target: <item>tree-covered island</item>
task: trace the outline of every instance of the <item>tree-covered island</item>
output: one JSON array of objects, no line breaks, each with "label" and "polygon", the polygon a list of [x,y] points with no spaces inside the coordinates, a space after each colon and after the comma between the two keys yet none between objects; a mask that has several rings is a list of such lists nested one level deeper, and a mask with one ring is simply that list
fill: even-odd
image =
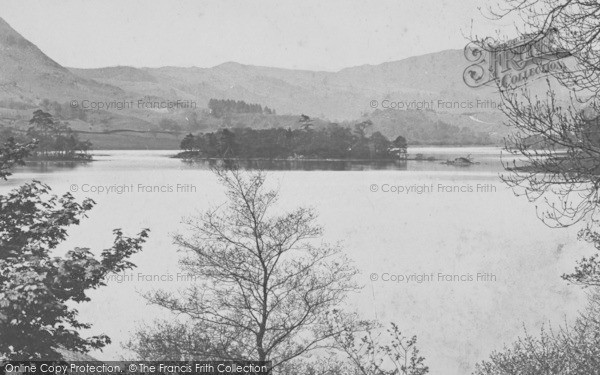
[{"label": "tree-covered island", "polygon": [[194,135],[190,133],[182,140],[180,148],[184,151],[176,156],[182,158],[222,158],[259,159],[329,159],[352,160],[405,160],[407,156],[407,140],[400,135],[392,141],[377,131],[367,136],[367,128],[373,125],[371,121],[366,121],[355,124],[353,129],[332,123],[314,130],[312,119],[304,115],[300,119],[300,125],[299,129],[283,128],[260,129],[242,128],[227,128],[212,132]]}]

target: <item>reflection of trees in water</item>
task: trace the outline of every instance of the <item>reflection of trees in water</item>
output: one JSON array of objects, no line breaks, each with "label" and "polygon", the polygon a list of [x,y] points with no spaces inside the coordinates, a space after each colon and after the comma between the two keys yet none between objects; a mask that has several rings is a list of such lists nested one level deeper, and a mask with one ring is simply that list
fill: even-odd
[{"label": "reflection of trees in water", "polygon": [[[248,170],[287,170],[310,171],[317,171],[322,170],[327,171],[344,171],[377,170],[407,170],[407,162],[403,160],[389,161],[358,161],[336,160],[268,160],[246,159],[242,159],[231,162],[241,168]],[[224,161],[220,159],[182,159],[183,163],[197,168],[208,169],[214,168]]]},{"label": "reflection of trees in water", "polygon": [[15,169],[18,171],[25,171],[33,173],[51,173],[56,171],[59,169],[72,169],[88,167],[90,166],[85,162],[69,161],[28,161],[25,166],[20,167]]}]

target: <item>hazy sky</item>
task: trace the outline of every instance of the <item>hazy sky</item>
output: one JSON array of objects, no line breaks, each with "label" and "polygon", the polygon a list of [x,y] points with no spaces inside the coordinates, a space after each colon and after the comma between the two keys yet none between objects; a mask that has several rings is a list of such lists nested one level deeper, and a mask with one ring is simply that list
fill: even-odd
[{"label": "hazy sky", "polygon": [[351,66],[380,63],[451,48],[458,49],[466,45],[464,34],[470,34],[473,19],[473,29],[477,34],[490,33],[497,28],[483,18],[478,8],[487,4],[487,0],[273,0],[155,0],[0,0],[0,16],[52,58],[64,66],[85,68],[120,65],[143,66],[190,66],[209,67],[230,61],[246,64],[317,70],[336,70]]}]

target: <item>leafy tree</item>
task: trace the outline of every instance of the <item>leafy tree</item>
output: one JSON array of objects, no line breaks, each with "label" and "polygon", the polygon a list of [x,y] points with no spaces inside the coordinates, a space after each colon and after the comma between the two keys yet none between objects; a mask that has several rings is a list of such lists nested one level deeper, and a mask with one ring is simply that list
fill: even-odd
[{"label": "leafy tree", "polygon": [[373,133],[369,139],[368,143],[369,147],[369,158],[374,159],[383,159],[389,156],[390,145],[390,141],[378,131]]},{"label": "leafy tree", "polygon": [[0,148],[0,179],[6,180],[11,174],[10,170],[15,166],[24,164],[24,160],[36,146],[36,142],[33,142],[24,144],[15,142],[14,138],[9,138]]},{"label": "leafy tree", "polygon": [[331,344],[330,340],[335,333],[327,329],[327,313],[344,300],[347,293],[357,289],[353,279],[357,272],[338,247],[314,243],[322,234],[322,229],[314,223],[316,216],[312,210],[303,208],[281,213],[274,209],[278,194],[265,186],[265,175],[260,172],[243,173],[234,168],[215,170],[216,174],[227,192],[228,201],[226,205],[209,211],[201,216],[189,218],[185,222],[192,233],[175,235],[175,243],[189,255],[180,261],[183,269],[191,274],[203,275],[203,282],[188,289],[179,298],[168,292],[161,291],[148,295],[149,301],[170,310],[175,314],[188,317],[195,332],[202,332],[209,345],[198,344],[194,356],[198,359],[211,358],[245,360],[271,360],[276,367],[314,350]]},{"label": "leafy tree", "polygon": [[219,130],[216,135],[217,139],[217,152],[220,157],[228,157],[236,154],[236,148],[237,148],[235,140],[235,135],[231,131],[227,129]]},{"label": "leafy tree", "polygon": [[86,152],[92,147],[91,142],[87,141],[80,141],[77,136],[68,125],[68,123],[61,122],[57,120],[49,113],[36,109],[30,122],[31,126],[27,131],[28,136],[38,141],[38,147],[44,157],[60,157],[90,159]]},{"label": "leafy tree", "polygon": [[402,136],[398,136],[392,143],[393,146],[399,148],[406,150],[406,149],[408,145],[406,138]]},{"label": "leafy tree", "polygon": [[196,147],[194,138],[193,134],[189,133],[182,141],[180,145],[180,148],[187,151],[191,151],[192,150]]},{"label": "leafy tree", "polygon": [[[67,237],[67,229],[80,223],[95,203],[89,198],[78,204],[70,193],[60,197],[51,194],[51,188],[35,180],[18,188],[5,195],[0,195],[0,360],[62,359],[59,349],[86,352],[91,349],[100,348],[111,342],[105,334],[88,338],[80,337],[79,330],[90,328],[90,324],[78,321],[78,313],[72,304],[91,300],[85,292],[105,285],[104,279],[109,273],[122,271],[135,266],[126,259],[140,250],[148,232],[144,229],[136,238],[125,237],[120,230],[114,230],[115,238],[112,247],[103,251],[98,259],[88,248],[75,248],[62,257],[53,256],[53,252]],[[19,145],[10,142],[0,149],[0,169],[4,178],[9,175],[8,168],[21,162],[31,149],[32,145]]]},{"label": "leafy tree", "polygon": [[402,159],[406,159],[408,155],[407,151],[408,147],[408,145],[406,140],[407,139],[402,136],[398,136],[392,143],[391,147],[392,147],[390,151],[398,156],[398,158]]},{"label": "leafy tree", "polygon": [[36,110],[33,114],[32,118],[29,122],[31,126],[27,133],[32,137],[39,140],[38,148],[41,150],[42,154],[47,155],[48,151],[51,149],[53,141],[51,136],[57,128],[58,124],[50,113],[40,110]]},{"label": "leafy tree", "polygon": [[350,150],[353,158],[357,159],[368,158],[372,154],[372,150],[369,145],[369,140],[366,134],[366,129],[373,126],[372,121],[368,120],[355,124],[353,132],[354,136],[354,140]]},{"label": "leafy tree", "polygon": [[371,120],[368,120],[355,124],[354,129],[355,134],[360,138],[358,139],[362,139],[366,138],[366,129],[373,126],[373,122]]},{"label": "leafy tree", "polygon": [[310,131],[313,125],[313,118],[312,120],[309,116],[302,114],[299,120],[299,121],[303,130],[307,132]]},{"label": "leafy tree", "polygon": [[90,328],[90,324],[80,322],[77,317],[77,310],[70,306],[72,302],[79,303],[89,301],[86,291],[105,285],[104,279],[108,274],[135,267],[127,259],[139,250],[147,235],[147,230],[142,231],[136,238],[126,238],[120,230],[115,230],[115,239],[112,247],[103,251],[98,260],[88,248],[75,248],[62,257],[52,256],[52,251],[67,238],[67,228],[78,224],[95,203],[87,198],[80,205],[69,193],[60,197],[51,194],[49,186],[36,182],[26,184],[4,196],[0,196],[0,276],[0,357],[11,359],[60,358],[57,348],[81,352],[103,347],[111,341],[104,335],[87,338],[80,337],[79,330]]}]

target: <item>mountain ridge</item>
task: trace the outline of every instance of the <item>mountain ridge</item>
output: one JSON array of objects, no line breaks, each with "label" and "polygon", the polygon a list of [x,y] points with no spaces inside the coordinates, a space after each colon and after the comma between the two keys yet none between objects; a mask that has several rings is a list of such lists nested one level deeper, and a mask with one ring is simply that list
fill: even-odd
[{"label": "mountain ridge", "polygon": [[46,96],[51,100],[77,99],[76,95],[87,95],[89,99],[118,99],[153,96],[171,100],[196,98],[204,107],[210,98],[224,98],[254,102],[278,109],[280,113],[304,113],[336,120],[346,120],[357,117],[371,110],[369,103],[373,100],[419,100],[448,99],[452,97],[471,99],[478,96],[488,98],[491,91],[486,89],[470,91],[462,81],[462,71],[467,63],[460,50],[446,50],[373,65],[369,64],[345,68],[331,72],[248,65],[230,61],[222,63],[210,68],[165,66],[159,68],[120,66],[86,69],[64,67],[46,55],[36,46],[24,38],[0,17],[0,63],[4,64],[0,76],[0,85],[14,88],[7,93],[34,102]]},{"label": "mountain ridge", "polygon": [[118,87],[112,87],[98,82],[92,81],[76,75],[45,54],[35,45],[23,37],[6,22],[0,18],[0,76],[0,99],[16,100],[32,104],[46,98],[65,101],[78,96],[86,95],[95,98],[104,98],[124,94]]},{"label": "mountain ridge", "polygon": [[[482,108],[472,109],[440,107],[439,103],[470,102],[494,98],[490,88],[469,89],[462,80],[462,73],[468,63],[460,50],[447,50],[374,65],[369,64],[344,68],[334,72],[305,70],[249,65],[229,61],[210,68],[168,66],[156,68],[147,67],[115,66],[87,69],[63,67],[0,18],[0,117],[9,118],[10,123],[26,120],[27,111],[17,111],[13,108],[3,109],[1,103],[10,101],[32,109],[50,101],[64,107],[74,102],[76,107],[83,102],[136,102],[140,100],[163,102],[187,101],[194,104],[194,110],[202,112],[207,126],[243,126],[243,119],[237,119],[235,123],[210,120],[207,108],[210,99],[229,99],[255,103],[275,109],[279,115],[296,116],[303,114],[335,122],[361,121],[369,117],[380,119],[373,111],[397,111],[390,118],[416,118],[395,109],[386,108],[386,104],[404,109],[412,103],[431,103],[429,110],[440,114],[429,114],[426,118],[452,119],[454,125],[479,130],[481,126],[474,117],[480,116],[500,128],[501,121],[498,111]],[[189,108],[180,109],[132,108],[110,109],[89,111],[87,118],[75,124],[83,129],[123,129],[128,124],[136,130],[158,129],[160,120],[168,118],[185,124],[189,119]],[[248,118],[248,126],[289,126],[288,117],[277,120],[260,120]],[[394,127],[388,122],[384,129],[391,136],[395,136]],[[379,124],[375,122],[374,131],[379,129]]]}]

